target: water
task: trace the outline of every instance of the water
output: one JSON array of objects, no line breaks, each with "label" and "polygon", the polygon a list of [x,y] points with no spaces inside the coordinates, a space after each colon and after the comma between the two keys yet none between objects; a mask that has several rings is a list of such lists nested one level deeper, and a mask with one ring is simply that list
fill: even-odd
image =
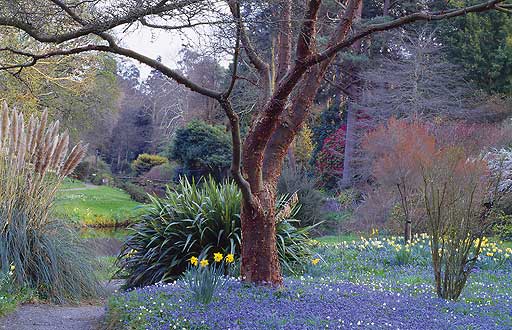
[{"label": "water", "polygon": [[128,235],[129,231],[126,229],[119,229],[107,228],[97,229],[87,228],[81,230],[80,233],[81,238],[85,241],[87,246],[91,248],[94,255],[99,256],[116,256],[119,254],[124,238]]}]

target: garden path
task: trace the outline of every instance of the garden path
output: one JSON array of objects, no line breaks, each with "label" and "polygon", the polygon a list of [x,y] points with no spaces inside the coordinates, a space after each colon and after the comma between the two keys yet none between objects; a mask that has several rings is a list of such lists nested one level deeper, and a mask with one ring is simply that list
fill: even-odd
[{"label": "garden path", "polygon": [[0,321],[0,330],[7,330],[94,330],[98,329],[104,314],[104,307],[100,306],[86,306],[70,307],[49,305],[37,304],[30,304],[19,307],[17,311]]},{"label": "garden path", "polygon": [[64,189],[61,189],[61,191],[78,191],[82,190],[95,189],[99,187],[101,187],[96,185],[88,183],[84,183],[85,187],[80,187]]},{"label": "garden path", "polygon": [[[87,305],[73,306],[61,306],[45,304],[27,304],[19,307],[15,312],[0,320],[0,330],[99,330],[104,318],[105,310],[103,305],[104,299]],[[121,281],[112,281],[105,284],[109,295],[121,286]]]}]

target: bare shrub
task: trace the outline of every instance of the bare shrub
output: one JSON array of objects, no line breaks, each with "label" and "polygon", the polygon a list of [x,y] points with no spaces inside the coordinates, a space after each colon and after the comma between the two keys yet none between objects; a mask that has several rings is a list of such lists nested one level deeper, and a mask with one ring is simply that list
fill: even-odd
[{"label": "bare shrub", "polygon": [[492,222],[492,197],[488,195],[493,191],[493,182],[486,161],[482,159],[469,159],[462,148],[451,147],[440,151],[433,160],[435,165],[424,167],[422,172],[423,182],[421,186],[421,192],[424,202],[428,223],[436,289],[438,296],[447,299],[458,299],[475,264],[481,251],[481,244],[484,233],[489,227]]},{"label": "bare shrub", "polygon": [[417,120],[399,120],[391,118],[385,126],[381,126],[368,134],[363,143],[363,148],[373,159],[373,165],[372,174],[381,189],[388,189],[397,197],[403,215],[404,233],[404,243],[410,243],[412,238],[412,214],[417,202],[417,195],[419,184],[421,180],[421,166],[429,161],[435,153],[436,143],[434,136],[429,133],[429,129],[427,125]]},{"label": "bare shrub", "polygon": [[[373,168],[372,173],[377,186],[371,197],[385,198],[381,205],[401,205],[398,219],[403,218],[405,225],[405,243],[410,238],[411,222],[414,217],[425,217],[425,224],[418,224],[425,227],[430,236],[432,259],[437,293],[441,298],[457,300],[460,295],[481,251],[481,244],[484,234],[494,223],[496,213],[495,209],[502,197],[509,191],[511,186],[510,153],[504,152],[487,153],[488,148],[501,144],[508,139],[506,131],[499,127],[486,125],[470,125],[463,123],[451,123],[440,125],[404,119],[400,120],[391,119],[386,126],[381,126],[367,136],[364,146],[372,159]],[[383,209],[373,208],[377,216],[390,215]]]}]

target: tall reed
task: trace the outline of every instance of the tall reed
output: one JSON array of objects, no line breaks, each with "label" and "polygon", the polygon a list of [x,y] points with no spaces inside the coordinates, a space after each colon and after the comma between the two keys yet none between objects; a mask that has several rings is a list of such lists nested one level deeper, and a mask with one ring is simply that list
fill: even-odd
[{"label": "tall reed", "polygon": [[85,252],[72,230],[52,217],[52,206],[58,189],[64,178],[71,173],[86,154],[87,146],[80,143],[69,149],[69,134],[59,132],[59,121],[49,122],[47,111],[43,113],[40,119],[31,116],[27,122],[23,114],[11,109],[4,102],[0,119],[0,268],[4,271],[14,266],[14,280],[16,284],[29,286],[35,289],[45,298],[59,302],[74,300],[97,294],[97,286],[91,264],[87,259]]}]

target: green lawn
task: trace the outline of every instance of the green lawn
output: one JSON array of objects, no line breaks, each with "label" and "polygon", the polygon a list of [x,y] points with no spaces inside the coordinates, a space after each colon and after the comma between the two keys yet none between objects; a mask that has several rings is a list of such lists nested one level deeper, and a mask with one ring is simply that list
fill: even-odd
[{"label": "green lawn", "polygon": [[325,244],[339,244],[345,242],[350,242],[359,240],[360,238],[354,234],[344,234],[340,235],[330,235],[318,237],[314,238],[315,240]]},{"label": "green lawn", "polygon": [[60,189],[63,190],[70,189],[85,188],[86,186],[84,182],[70,178],[65,178],[62,184]]},{"label": "green lawn", "polygon": [[91,187],[87,188],[83,185],[83,189],[66,191],[70,185],[74,185],[74,188],[79,188],[77,181],[69,184],[58,193],[55,205],[57,216],[70,220],[83,226],[94,227],[110,227],[127,224],[141,212],[141,204],[132,200],[128,194],[121,190],[113,187],[103,186]]}]

